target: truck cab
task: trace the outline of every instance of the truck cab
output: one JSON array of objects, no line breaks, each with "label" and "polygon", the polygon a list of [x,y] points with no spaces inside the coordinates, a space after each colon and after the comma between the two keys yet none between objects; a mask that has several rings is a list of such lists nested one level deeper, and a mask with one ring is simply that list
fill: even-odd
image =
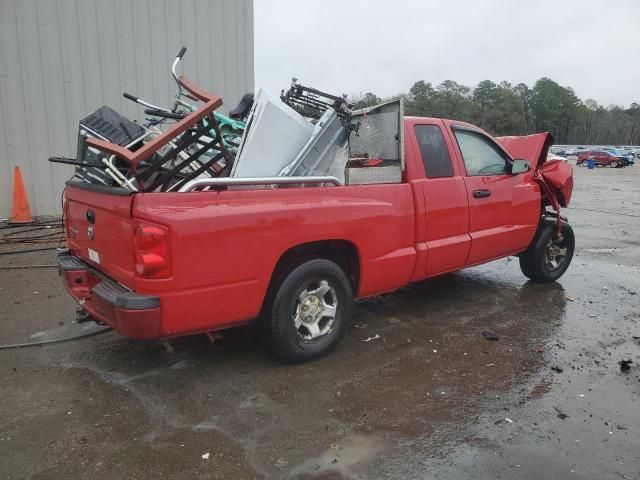
[{"label": "truck cab", "polygon": [[534,169],[518,174],[512,174],[513,158],[498,142],[477,127],[461,122],[429,118],[407,118],[404,123],[407,134],[407,165],[406,178],[420,198],[416,199],[419,250],[426,256],[422,273],[429,276],[455,270],[517,253],[527,248],[539,224],[541,213],[540,185],[533,179]]}]

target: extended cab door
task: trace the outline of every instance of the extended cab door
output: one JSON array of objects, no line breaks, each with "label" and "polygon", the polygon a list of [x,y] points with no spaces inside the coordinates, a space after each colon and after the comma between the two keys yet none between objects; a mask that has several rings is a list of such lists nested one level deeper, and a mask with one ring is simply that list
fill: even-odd
[{"label": "extended cab door", "polygon": [[433,275],[462,268],[466,263],[471,243],[468,231],[469,225],[469,210],[463,174],[452,157],[452,144],[442,120],[422,118],[407,120],[406,129],[411,129],[413,133],[406,136],[410,141],[414,160],[411,164],[415,193],[422,196],[424,207],[416,209],[417,215],[416,220],[419,250],[423,259],[419,262],[416,277]]},{"label": "extended cab door", "polygon": [[526,249],[536,231],[540,214],[540,198],[539,187],[532,177],[532,171],[516,175],[510,174],[512,159],[501,146],[481,130],[467,126],[450,123],[452,136],[455,140],[458,154],[465,172],[464,181],[469,204],[471,247],[466,264],[474,264],[515,253]]}]

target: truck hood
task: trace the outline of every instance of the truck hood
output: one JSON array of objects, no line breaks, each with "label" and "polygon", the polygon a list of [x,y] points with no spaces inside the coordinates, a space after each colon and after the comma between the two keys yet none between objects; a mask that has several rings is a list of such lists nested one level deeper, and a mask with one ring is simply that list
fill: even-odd
[{"label": "truck hood", "polygon": [[546,132],[525,136],[512,136],[496,137],[496,140],[511,154],[514,159],[523,159],[528,161],[534,170],[542,165],[546,160],[549,147],[553,144],[554,140],[551,134]]},{"label": "truck hood", "polygon": [[544,182],[546,194],[550,202],[558,207],[567,207],[570,201],[573,187],[573,174],[572,167],[565,161],[557,159],[547,161],[548,151],[554,140],[551,134],[545,132],[527,136],[515,136],[497,137],[496,139],[514,158],[527,160],[536,174],[536,178],[540,181]]}]

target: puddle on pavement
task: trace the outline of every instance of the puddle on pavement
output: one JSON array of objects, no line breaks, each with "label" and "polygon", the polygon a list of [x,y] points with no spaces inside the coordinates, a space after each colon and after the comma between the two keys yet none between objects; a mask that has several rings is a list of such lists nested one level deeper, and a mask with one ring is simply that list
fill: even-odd
[{"label": "puddle on pavement", "polygon": [[286,478],[298,478],[307,476],[314,477],[329,472],[335,472],[346,478],[353,479],[364,478],[360,475],[367,471],[367,467],[385,450],[385,442],[379,437],[354,434],[346,437],[338,443],[332,445],[318,456],[314,458],[310,458],[290,470]]}]

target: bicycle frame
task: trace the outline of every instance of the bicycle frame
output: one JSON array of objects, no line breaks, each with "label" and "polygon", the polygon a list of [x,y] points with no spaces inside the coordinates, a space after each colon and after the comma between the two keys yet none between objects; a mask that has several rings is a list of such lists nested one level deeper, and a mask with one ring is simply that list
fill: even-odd
[{"label": "bicycle frame", "polygon": [[186,91],[191,98],[204,103],[181,120],[145,144],[138,150],[132,151],[110,142],[94,138],[87,139],[87,144],[94,148],[122,159],[131,165],[132,173],[136,174],[140,163],[151,158],[153,154],[199,122],[205,119],[213,125],[212,130],[215,134],[214,140],[228,165],[232,160],[224,145],[217,121],[212,113],[224,103],[221,98],[198,87],[182,75],[178,80],[180,87]]}]

